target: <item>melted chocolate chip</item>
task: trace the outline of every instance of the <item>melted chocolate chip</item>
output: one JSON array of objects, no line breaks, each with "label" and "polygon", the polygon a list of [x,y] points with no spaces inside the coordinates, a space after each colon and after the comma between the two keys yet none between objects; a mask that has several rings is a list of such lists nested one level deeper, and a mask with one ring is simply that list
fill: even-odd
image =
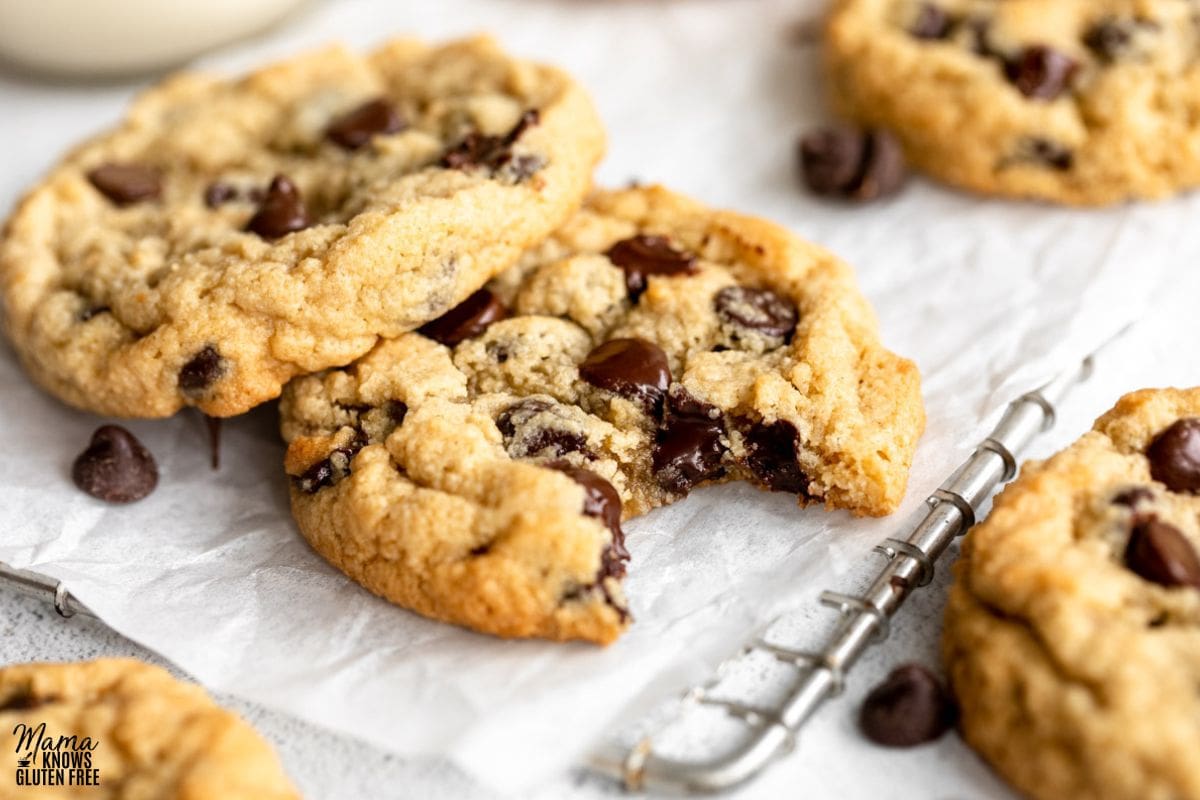
[{"label": "melted chocolate chip", "polygon": [[799,159],[804,179],[810,190],[819,195],[837,197],[859,201],[869,201],[895,192],[903,185],[906,175],[903,153],[898,142],[891,134],[881,130],[864,132],[845,127],[820,129],[804,136],[799,143]]},{"label": "melted chocolate chip", "polygon": [[602,555],[601,569],[597,577],[597,584],[607,577],[621,578],[625,573],[625,566],[630,556],[624,544],[624,535],[620,525],[622,503],[619,495],[611,483],[593,472],[572,465],[564,461],[547,462],[547,467],[564,473],[583,488],[585,492],[583,514],[600,519],[612,533],[612,543]]},{"label": "melted chocolate chip", "polygon": [[926,668],[916,663],[898,667],[890,673],[886,680],[868,694],[860,710],[859,722],[861,731],[872,741],[888,747],[909,747],[935,740],[948,730],[954,722],[956,713],[952,700],[938,679]]},{"label": "melted chocolate chip", "polygon": [[204,201],[206,206],[214,209],[237,198],[238,194],[237,188],[230,184],[221,182],[214,182],[207,187],[204,194]]},{"label": "melted chocolate chip", "polygon": [[295,480],[296,486],[300,491],[310,494],[315,493],[322,488],[333,485],[349,474],[352,460],[367,443],[365,436],[359,431],[347,445],[333,449],[325,459],[314,464]]},{"label": "melted chocolate chip", "polygon": [[579,366],[579,376],[589,384],[635,401],[657,416],[661,410],[663,397],[670,383],[671,376],[666,355],[657,345],[638,338],[617,338],[604,343],[593,349]]},{"label": "melted chocolate chip", "polygon": [[659,484],[672,493],[685,494],[702,481],[716,477],[723,473],[722,461],[726,449],[721,440],[724,430],[722,422],[708,418],[672,415],[657,433],[652,455],[652,465]]},{"label": "melted chocolate chip", "polygon": [[556,404],[539,398],[526,398],[511,405],[497,417],[496,424],[505,440],[506,449],[513,458],[542,457],[557,458],[568,453],[585,451],[587,442],[586,437],[583,433],[562,427],[554,427],[553,423],[558,420],[553,412]]},{"label": "melted chocolate chip", "polygon": [[498,296],[485,288],[479,290],[437,319],[427,323],[419,329],[420,333],[445,345],[452,347],[465,340],[479,335],[490,325],[507,317],[509,312]]},{"label": "melted chocolate chip", "polygon": [[666,236],[637,235],[613,244],[606,254],[612,263],[623,270],[629,296],[636,300],[645,290],[650,275],[670,275],[691,274],[696,271],[696,260],[694,256],[674,248]]},{"label": "melted chocolate chip", "polygon": [[326,137],[344,149],[355,150],[365,145],[376,135],[383,135],[395,133],[404,129],[405,123],[388,100],[380,98],[368,102],[350,111],[333,121],[326,131]]},{"label": "melted chocolate chip", "polygon": [[114,425],[104,425],[95,431],[88,446],[75,460],[72,470],[72,479],[77,487],[95,498],[113,503],[129,503],[145,497],[156,487],[158,478],[156,463],[150,452],[127,429]]},{"label": "melted chocolate chip", "polygon": [[298,188],[287,176],[281,174],[274,177],[256,212],[247,223],[246,230],[256,234],[265,239],[277,239],[287,234],[307,228],[313,224]]},{"label": "melted chocolate chip", "polygon": [[714,307],[719,317],[732,324],[757,331],[765,335],[790,340],[799,319],[797,309],[791,301],[770,290],[731,285],[719,291],[714,298]]},{"label": "melted chocolate chip", "polygon": [[1179,420],[1163,431],[1151,442],[1146,452],[1152,477],[1174,492],[1200,493],[1200,418],[1185,418]]},{"label": "melted chocolate chip", "polygon": [[1065,54],[1050,47],[1038,45],[1025,48],[1014,58],[1005,63],[1005,73],[1011,83],[1026,97],[1039,100],[1052,100],[1058,97],[1068,89],[1071,80],[1078,67],[1078,62]]},{"label": "melted chocolate chip", "polygon": [[213,345],[206,345],[180,369],[178,379],[178,388],[186,395],[196,395],[202,393],[218,380],[225,371],[225,361]]},{"label": "melted chocolate chip", "polygon": [[1132,571],[1146,580],[1168,587],[1187,586],[1200,589],[1200,557],[1183,533],[1177,527],[1153,517],[1138,520],[1132,531],[1124,555],[1125,564]]},{"label": "melted chocolate chip", "polygon": [[1149,488],[1139,486],[1121,491],[1112,498],[1112,503],[1116,505],[1126,506],[1132,508],[1142,503],[1152,501],[1154,497],[1153,493]]},{"label": "melted chocolate chip", "polygon": [[147,200],[157,199],[161,193],[161,175],[156,169],[136,164],[107,163],[88,171],[87,177],[94,187],[114,203],[120,206],[124,206]]},{"label": "melted chocolate chip", "polygon": [[446,168],[463,170],[479,167],[485,167],[494,171],[503,168],[513,157],[512,146],[528,128],[538,123],[539,117],[537,110],[525,111],[514,127],[504,136],[488,136],[473,131],[458,143],[446,151],[439,164]]},{"label": "melted chocolate chip", "polygon": [[917,39],[936,40],[947,38],[953,29],[953,20],[947,12],[940,7],[932,3],[924,3],[920,8],[913,23],[909,29],[909,33]]},{"label": "melted chocolate chip", "polygon": [[753,423],[743,430],[746,453],[743,460],[746,467],[757,480],[770,490],[802,494],[806,492],[809,481],[802,471],[797,460],[798,431],[792,424],[784,420],[778,420],[772,423]]}]

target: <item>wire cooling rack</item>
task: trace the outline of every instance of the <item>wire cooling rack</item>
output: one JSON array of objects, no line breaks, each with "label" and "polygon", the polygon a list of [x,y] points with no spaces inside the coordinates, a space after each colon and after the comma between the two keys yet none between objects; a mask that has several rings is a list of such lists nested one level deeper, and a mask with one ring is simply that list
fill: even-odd
[{"label": "wire cooling rack", "polygon": [[[820,649],[795,647],[758,635],[718,667],[709,681],[689,688],[668,718],[627,746],[607,745],[592,755],[588,768],[618,781],[629,791],[713,793],[734,789],[755,777],[776,760],[792,751],[803,726],[825,702],[841,693],[850,670],[869,646],[887,639],[892,618],[912,592],[931,583],[936,563],[953,541],[975,524],[976,512],[993,491],[1016,476],[1018,454],[1039,434],[1054,425],[1056,407],[1074,386],[1090,374],[1091,359],[1010,403],[998,424],[960,468],[927,498],[924,509],[906,538],[886,538],[873,549],[885,562],[868,589],[859,595],[825,590],[818,602],[837,611],[837,621]],[[658,733],[690,708],[715,708],[739,723],[742,735],[735,746],[704,759],[679,758],[658,751]],[[715,691],[730,671],[751,657],[765,657],[792,670],[792,686],[780,697],[731,699]],[[0,581],[20,592],[51,602],[61,616],[96,615],[54,578],[0,564]],[[770,631],[771,623],[758,630]]]}]

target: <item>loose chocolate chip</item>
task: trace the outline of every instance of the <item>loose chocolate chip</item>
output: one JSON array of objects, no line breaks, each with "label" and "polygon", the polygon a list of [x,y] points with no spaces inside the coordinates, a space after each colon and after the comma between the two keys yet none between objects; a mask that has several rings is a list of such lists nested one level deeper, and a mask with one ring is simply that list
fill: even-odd
[{"label": "loose chocolate chip", "polygon": [[485,167],[494,171],[503,168],[513,157],[512,146],[528,128],[538,123],[540,114],[535,110],[527,110],[521,117],[511,130],[503,136],[488,136],[472,131],[458,143],[447,150],[440,161],[440,165],[446,168],[463,170],[478,167]]},{"label": "loose chocolate chip", "polygon": [[304,229],[313,224],[298,188],[287,176],[281,174],[274,177],[256,212],[246,226],[246,230],[267,239],[276,239],[290,233]]},{"label": "loose chocolate chip", "polygon": [[894,669],[885,680],[868,694],[860,710],[859,722],[861,731],[874,742],[888,747],[910,747],[937,739],[951,727],[956,716],[953,702],[939,680],[926,668],[917,664],[907,664]]},{"label": "loose chocolate chip", "polygon": [[324,487],[333,485],[349,474],[352,460],[368,442],[360,430],[347,445],[333,449],[325,459],[314,464],[294,481],[301,492],[312,494]]},{"label": "loose chocolate chip", "polygon": [[180,369],[178,379],[178,387],[184,394],[195,395],[202,393],[218,380],[225,371],[225,362],[213,345],[206,345]]},{"label": "loose chocolate chip", "polygon": [[1112,504],[1130,507],[1135,507],[1141,503],[1153,500],[1154,496],[1153,492],[1149,488],[1139,486],[1124,490],[1115,495],[1112,500]]},{"label": "loose chocolate chip", "polygon": [[659,484],[672,493],[685,494],[702,481],[718,476],[723,472],[722,461],[726,449],[721,440],[724,431],[720,421],[683,416],[672,416],[657,433],[652,455],[652,464]]},{"label": "loose chocolate chip", "polygon": [[557,417],[553,412],[555,406],[552,402],[537,398],[526,398],[511,405],[496,418],[497,426],[505,439],[506,449],[515,458],[535,457],[539,456],[555,458],[573,452],[580,452],[586,449],[586,436],[580,432],[552,426]]},{"label": "loose chocolate chip", "polygon": [[1079,63],[1065,54],[1046,46],[1039,46],[1026,47],[1014,58],[1005,63],[1005,73],[1011,83],[1026,97],[1039,100],[1052,100],[1058,97],[1069,88],[1070,81],[1077,69]]},{"label": "loose chocolate chip", "polygon": [[204,196],[204,201],[207,207],[214,209],[237,198],[238,193],[237,188],[230,184],[221,182],[214,182],[206,188]]},{"label": "loose chocolate chip", "polygon": [[895,192],[901,187],[906,177],[903,153],[898,142],[891,134],[881,130],[861,132],[847,127],[836,127],[817,130],[802,137],[799,144],[799,159],[804,179],[809,188],[818,195],[838,197],[860,201],[869,201]]},{"label": "loose chocolate chip", "polygon": [[1184,418],[1177,421],[1158,435],[1147,448],[1146,454],[1149,460],[1152,477],[1174,492],[1200,493],[1200,418]]},{"label": "loose chocolate chip", "polygon": [[447,346],[452,347],[465,340],[481,334],[492,323],[505,319],[508,315],[508,311],[498,296],[485,288],[477,291],[445,314],[419,328],[420,333]]},{"label": "loose chocolate chip", "polygon": [[916,38],[920,39],[935,40],[946,38],[951,32],[953,25],[950,15],[940,7],[932,3],[926,3],[921,6],[913,23],[909,29],[909,33]]},{"label": "loose chocolate chip", "polygon": [[607,577],[622,577],[625,573],[625,565],[630,556],[624,544],[624,535],[620,525],[622,504],[619,495],[610,482],[589,470],[573,466],[566,461],[552,461],[544,466],[562,472],[584,488],[585,493],[583,513],[601,520],[612,532],[612,543],[602,556],[601,570],[597,577],[598,583]]},{"label": "loose chocolate chip", "polygon": [[714,298],[714,308],[721,318],[736,325],[758,331],[768,336],[782,338],[786,341],[790,340],[799,318],[796,307],[791,301],[768,289],[760,289],[741,286],[730,286],[719,291]]},{"label": "loose chocolate chip", "polygon": [[348,150],[355,150],[368,143],[374,135],[391,134],[401,131],[405,126],[404,122],[391,104],[387,100],[380,98],[368,102],[343,115],[332,122],[326,131],[326,136],[337,145]]},{"label": "loose chocolate chip", "polygon": [[806,492],[809,481],[802,471],[797,460],[798,431],[792,424],[784,420],[778,420],[772,423],[752,423],[743,430],[746,453],[744,457],[744,465],[757,479],[770,490],[802,494]]},{"label": "loose chocolate chip", "polygon": [[636,300],[645,290],[650,275],[668,275],[691,274],[696,271],[696,260],[694,256],[674,248],[666,236],[636,235],[613,245],[606,254],[612,263],[623,270],[629,296]]},{"label": "loose chocolate chip", "polygon": [[88,446],[75,460],[72,470],[72,479],[77,487],[95,498],[113,503],[129,503],[145,497],[156,487],[158,476],[156,464],[150,452],[127,429],[114,425],[104,425],[95,431]]},{"label": "loose chocolate chip", "polygon": [[1103,62],[1110,64],[1122,58],[1129,50],[1133,43],[1135,34],[1138,28],[1157,28],[1156,23],[1146,20],[1108,16],[1103,18],[1086,31],[1083,37],[1083,44]]},{"label": "loose chocolate chip", "polygon": [[124,206],[139,202],[158,198],[161,193],[161,174],[153,168],[135,164],[107,163],[89,171],[86,178],[111,201],[120,206]]},{"label": "loose chocolate chip", "polygon": [[666,354],[655,344],[636,338],[617,338],[604,343],[593,349],[579,366],[580,377],[592,385],[638,402],[656,416],[661,412],[663,397],[670,383],[670,371]]},{"label": "loose chocolate chip", "polygon": [[1124,555],[1125,564],[1132,571],[1145,579],[1164,586],[1189,586],[1200,590],[1200,557],[1183,533],[1177,527],[1152,517],[1139,520],[1133,528]]}]

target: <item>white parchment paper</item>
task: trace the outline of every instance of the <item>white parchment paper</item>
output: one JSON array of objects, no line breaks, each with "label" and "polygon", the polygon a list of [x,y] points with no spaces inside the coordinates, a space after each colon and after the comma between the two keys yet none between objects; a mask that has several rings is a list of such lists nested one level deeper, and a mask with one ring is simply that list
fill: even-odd
[{"label": "white parchment paper", "polygon": [[[659,181],[713,204],[769,217],[834,250],[857,267],[862,288],[878,310],[886,343],[921,366],[930,425],[917,454],[905,509],[890,519],[866,520],[796,508],[789,498],[734,485],[696,492],[685,501],[627,525],[633,559],[626,587],[637,623],[610,648],[496,640],[420,619],[369,595],[313,554],[295,532],[288,511],[274,406],[226,423],[221,470],[209,470],[203,422],[196,415],[127,424],[157,455],[161,484],[150,498],[127,508],[111,508],[78,493],[69,482],[69,465],[100,420],[66,408],[29,386],[7,347],[0,354],[0,560],[59,577],[111,626],[167,657],[212,687],[269,705],[405,755],[449,756],[492,788],[525,791],[573,763],[603,732],[699,677],[742,642],[746,631],[786,607],[812,605],[820,589],[847,587],[879,539],[896,533],[925,496],[962,460],[1003,404],[1122,332],[1098,359],[1097,374],[1064,408],[1058,429],[1040,448],[1072,439],[1122,392],[1148,384],[1197,382],[1198,197],[1092,212],[977,199],[916,180],[894,200],[859,208],[818,201],[799,188],[793,154],[797,133],[824,120],[816,48],[795,42],[794,25],[819,10],[819,2],[724,1],[446,0],[434,3],[365,1],[320,3],[288,26],[208,60],[207,67],[236,70],[334,38],[365,46],[397,33],[433,38],[491,30],[513,51],[566,66],[592,90],[612,140],[598,182]],[[6,77],[0,80],[1,203],[8,204],[73,140],[116,119],[135,86],[84,87]],[[884,778],[845,769],[860,743],[844,719],[817,722],[787,786],[860,797]],[[925,601],[900,619],[894,652],[932,656],[938,603]],[[814,632],[829,617],[812,616]]]}]

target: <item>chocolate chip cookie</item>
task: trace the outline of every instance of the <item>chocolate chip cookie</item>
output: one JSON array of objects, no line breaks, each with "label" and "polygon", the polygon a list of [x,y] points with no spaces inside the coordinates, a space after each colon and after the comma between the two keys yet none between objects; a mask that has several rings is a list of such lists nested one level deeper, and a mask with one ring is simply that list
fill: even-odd
[{"label": "chocolate chip cookie", "polygon": [[1125,397],[1075,444],[1046,461],[1026,464],[1018,480],[1000,495],[990,516],[967,536],[947,609],[943,648],[948,670],[960,704],[964,738],[1024,794],[1046,800],[1066,798],[1200,798],[1200,695],[1200,389],[1139,391]]},{"label": "chocolate chip cookie", "polygon": [[498,635],[612,641],[629,621],[620,585],[627,558],[620,521],[677,500],[701,484],[737,479],[796,495],[800,502],[877,516],[895,510],[904,492],[910,461],[924,422],[917,369],[880,346],[872,313],[858,292],[849,268],[828,253],[767,222],[709,209],[657,187],[598,193],[561,230],[457,308],[410,334],[383,343],[350,367],[296,379],[284,392],[281,408],[294,515],[303,534],[322,555],[374,592],[420,613]]},{"label": "chocolate chip cookie", "polygon": [[586,93],[558,70],[511,59],[485,38],[437,47],[397,40],[362,58],[338,47],[308,54],[232,81],[184,73],[141,95],[119,126],[74,150],[19,204],[0,243],[0,285],[8,334],[30,374],[47,390],[78,408],[115,416],[162,417],[190,404],[213,416],[235,415],[277,395],[292,376],[350,362],[385,337],[394,337],[452,309],[577,209],[603,147],[603,133]]},{"label": "chocolate chip cookie", "polygon": [[859,124],[891,130],[900,138],[910,163],[946,183],[989,194],[1042,199],[1074,205],[1099,205],[1135,198],[1160,198],[1200,183],[1200,35],[1194,2],[1186,0],[837,0],[827,27],[827,68],[835,107]]},{"label": "chocolate chip cookie", "polygon": [[242,719],[214,704],[200,687],[176,680],[162,669],[129,659],[104,659],[89,662],[21,664],[0,668],[0,797],[46,800],[87,797],[111,799],[156,798],[160,800],[214,798],[225,800],[290,800],[300,797],[285,775],[273,750]]}]

